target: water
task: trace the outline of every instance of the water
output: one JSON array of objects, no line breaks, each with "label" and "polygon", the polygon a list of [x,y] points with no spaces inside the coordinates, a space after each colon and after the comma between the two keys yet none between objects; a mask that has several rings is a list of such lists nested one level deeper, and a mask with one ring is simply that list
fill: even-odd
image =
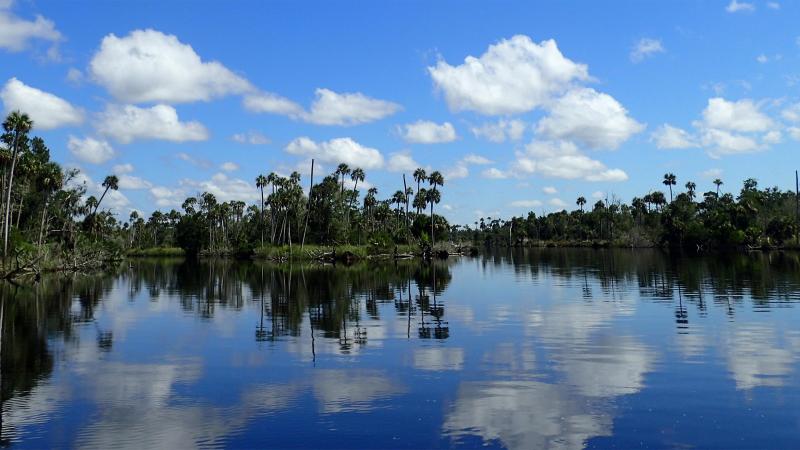
[{"label": "water", "polygon": [[339,267],[307,265],[282,266],[255,263],[134,260],[106,277],[47,278],[35,288],[3,286],[2,385],[2,445],[11,447],[178,448],[198,447],[427,448],[435,447],[575,448],[688,447],[711,448],[796,448],[800,442],[800,308],[800,257],[795,254],[756,254],[709,258],[671,258],[655,251],[540,250],[451,259],[431,266],[417,260]]}]

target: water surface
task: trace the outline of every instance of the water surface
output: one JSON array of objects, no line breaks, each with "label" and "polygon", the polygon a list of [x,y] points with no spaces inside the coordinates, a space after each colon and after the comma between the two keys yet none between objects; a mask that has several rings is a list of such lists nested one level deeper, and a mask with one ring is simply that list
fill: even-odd
[{"label": "water surface", "polygon": [[417,260],[340,266],[284,265],[224,261],[134,260],[105,277],[47,277],[38,286],[2,286],[2,445],[14,448],[49,447],[139,448],[237,447],[388,448],[491,447],[519,449],[668,447],[729,448],[797,447],[800,442],[800,310],[800,259],[797,254],[771,253],[699,258],[670,257],[656,251],[540,250],[496,253],[429,264]]}]

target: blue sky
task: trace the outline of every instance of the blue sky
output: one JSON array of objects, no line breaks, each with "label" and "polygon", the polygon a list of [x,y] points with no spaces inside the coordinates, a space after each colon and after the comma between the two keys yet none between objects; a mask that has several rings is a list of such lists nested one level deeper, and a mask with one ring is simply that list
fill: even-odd
[{"label": "blue sky", "polygon": [[665,172],[675,172],[680,185],[693,179],[701,190],[713,190],[712,179],[723,178],[723,189],[737,190],[744,178],[755,177],[764,185],[792,188],[800,130],[800,3],[784,1],[626,2],[255,2],[104,2],[0,0],[0,97],[4,111],[22,109],[31,114],[57,162],[81,169],[91,193],[106,174],[117,173],[124,182],[107,204],[124,219],[130,211],[178,208],[185,197],[209,190],[222,199],[257,200],[254,178],[260,173],[307,172],[311,156],[328,173],[341,161],[366,169],[368,182],[386,197],[402,187],[402,175],[420,166],[445,173],[446,182],[439,211],[456,223],[471,223],[478,217],[572,208],[579,194],[593,200],[614,195],[627,203],[632,196],[663,188],[659,181]]}]

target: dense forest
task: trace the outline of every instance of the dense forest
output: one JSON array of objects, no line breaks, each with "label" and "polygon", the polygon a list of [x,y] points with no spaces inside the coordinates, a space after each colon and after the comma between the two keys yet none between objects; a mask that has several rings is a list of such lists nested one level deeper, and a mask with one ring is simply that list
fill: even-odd
[{"label": "dense forest", "polygon": [[456,244],[500,246],[562,245],[567,246],[662,246],[704,250],[735,247],[776,247],[797,245],[798,198],[794,192],[772,188],[760,189],[756,180],[747,179],[737,194],[724,192],[722,179],[713,180],[714,188],[701,194],[693,181],[686,181],[684,192],[677,192],[678,178],[666,173],[661,181],[669,194],[655,190],[626,204],[617,198],[598,200],[590,208],[585,197],[578,197],[574,210],[505,219],[486,217],[467,225],[452,225],[435,211],[446,182],[440,172],[416,169],[407,181],[404,175],[395,192],[382,196],[375,187],[358,191],[367,174],[361,169],[342,164],[315,184],[312,164],[311,178],[306,185],[297,171],[286,177],[273,173],[256,176],[253,186],[262,201],[249,205],[242,201],[219,201],[212,193],[204,192],[184,200],[180,210],[154,211],[147,218],[134,211],[126,219],[102,206],[107,193],[118,188],[119,179],[113,174],[105,177],[99,197],[87,196],[87,186],[81,184],[76,170],[65,171],[50,159],[50,152],[42,138],[30,137],[34,124],[26,114],[14,111],[4,120],[0,156],[0,225],[6,274],[27,265],[77,269],[130,254],[163,254],[176,253],[270,257],[299,247],[367,249],[371,253],[397,251],[398,245],[410,252]]}]

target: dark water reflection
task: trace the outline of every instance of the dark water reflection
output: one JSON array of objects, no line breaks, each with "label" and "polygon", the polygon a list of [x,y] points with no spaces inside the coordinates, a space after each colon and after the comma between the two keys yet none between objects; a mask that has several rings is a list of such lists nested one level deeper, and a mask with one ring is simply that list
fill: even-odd
[{"label": "dark water reflection", "polygon": [[104,277],[47,278],[35,287],[2,286],[2,445],[13,447],[316,447],[503,447],[512,448],[701,447],[732,448],[795,447],[800,440],[800,384],[798,364],[800,353],[800,256],[788,252],[701,258],[678,258],[651,251],[541,250],[456,259],[430,265],[419,261],[373,262],[347,267],[169,260],[137,260]]}]

